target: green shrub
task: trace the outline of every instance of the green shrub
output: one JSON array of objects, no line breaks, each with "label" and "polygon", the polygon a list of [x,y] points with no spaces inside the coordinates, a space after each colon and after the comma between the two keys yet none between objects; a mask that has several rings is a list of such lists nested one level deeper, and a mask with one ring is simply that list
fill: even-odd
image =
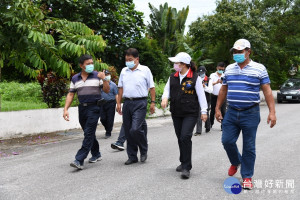
[{"label": "green shrub", "polygon": [[40,85],[36,82],[28,83],[8,82],[4,82],[0,83],[0,90],[1,98],[3,101],[26,102],[31,102],[38,103],[42,102],[42,97]]},{"label": "green shrub", "polygon": [[47,104],[49,108],[56,108],[60,107],[60,102],[65,95],[66,95],[68,91],[67,86],[67,80],[64,78],[59,76],[54,72],[49,72],[45,75],[41,74],[38,76],[38,80],[41,86],[41,88],[43,96],[43,101]]},{"label": "green shrub", "polygon": [[[47,104],[43,102],[42,92],[40,84],[37,82],[28,83],[8,82],[2,82],[0,83],[1,105],[1,111],[16,111],[21,110],[42,109],[47,108]],[[64,107],[65,103],[66,96],[63,96],[59,103],[59,107]],[[74,102],[70,105],[72,106],[76,106],[80,103],[79,102],[76,94],[73,101]],[[66,84],[69,85],[69,83]]]},{"label": "green shrub", "polygon": [[[161,108],[161,99],[163,94],[164,88],[166,83],[162,80],[158,81],[159,82],[155,81],[155,90],[156,96],[155,100],[156,102],[156,106],[157,108]],[[148,100],[148,111],[149,111],[151,100],[150,92],[149,91]]]}]

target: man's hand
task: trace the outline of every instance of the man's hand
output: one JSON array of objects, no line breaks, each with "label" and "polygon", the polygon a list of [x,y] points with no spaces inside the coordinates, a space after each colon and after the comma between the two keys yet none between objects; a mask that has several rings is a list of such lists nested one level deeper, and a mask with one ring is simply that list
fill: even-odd
[{"label": "man's hand", "polygon": [[223,117],[221,113],[220,109],[216,109],[215,112],[215,117],[217,121],[221,123],[221,122],[223,119]]},{"label": "man's hand", "polygon": [[207,120],[207,114],[201,114],[201,120],[204,122],[208,121]]},{"label": "man's hand", "polygon": [[64,110],[63,117],[66,121],[69,121],[69,114],[68,110]]},{"label": "man's hand", "polygon": [[155,111],[155,103],[152,102],[150,105],[150,112],[152,115]]},{"label": "man's hand", "polygon": [[270,128],[273,128],[276,124],[276,119],[277,121],[276,116],[276,115],[272,113],[269,113],[267,120],[267,124],[269,124],[271,121]]},{"label": "man's hand", "polygon": [[101,79],[104,79],[105,77],[105,70],[101,71],[103,72],[98,72],[98,73],[97,77]]},{"label": "man's hand", "polygon": [[161,103],[161,107],[164,109],[167,107],[168,103],[168,99],[167,98],[163,98],[165,99],[162,99]]},{"label": "man's hand", "polygon": [[116,111],[121,115],[122,115],[121,104],[119,103],[117,103]]}]

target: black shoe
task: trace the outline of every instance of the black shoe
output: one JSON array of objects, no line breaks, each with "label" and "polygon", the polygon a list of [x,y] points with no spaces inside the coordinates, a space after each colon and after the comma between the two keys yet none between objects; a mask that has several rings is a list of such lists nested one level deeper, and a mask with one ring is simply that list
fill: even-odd
[{"label": "black shoe", "polygon": [[185,169],[183,169],[181,173],[181,177],[184,179],[189,179],[190,175],[190,171]]},{"label": "black shoe", "polygon": [[78,161],[77,160],[73,161],[71,164],[70,162],[70,166],[78,169],[81,170],[83,169],[83,164],[82,164]]},{"label": "black shoe", "polygon": [[107,139],[111,137],[111,135],[105,135],[105,137],[103,138]]},{"label": "black shoe", "polygon": [[205,131],[206,133],[210,132],[210,129],[206,129]]},{"label": "black shoe", "polygon": [[118,149],[116,150],[123,151],[125,149],[123,144],[122,144],[117,141],[117,142],[111,144],[111,148],[114,149]]},{"label": "black shoe", "polygon": [[143,154],[145,155],[141,155],[140,160],[141,162],[145,162],[147,159],[147,154]]},{"label": "black shoe", "polygon": [[182,172],[182,165],[179,165],[176,169],[177,172]]},{"label": "black shoe", "polygon": [[131,165],[129,164],[137,163],[139,161],[135,160],[134,161],[129,159],[125,162],[125,165]]},{"label": "black shoe", "polygon": [[194,137],[195,136],[201,135],[201,132],[198,132],[194,133]]}]

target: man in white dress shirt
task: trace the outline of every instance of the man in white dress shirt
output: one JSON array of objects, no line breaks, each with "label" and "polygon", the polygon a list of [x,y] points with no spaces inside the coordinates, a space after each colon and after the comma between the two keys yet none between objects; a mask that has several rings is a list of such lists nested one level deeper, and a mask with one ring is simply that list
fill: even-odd
[{"label": "man in white dress shirt", "polygon": [[[125,53],[126,67],[123,68],[121,72],[118,84],[119,91],[118,93],[117,108],[117,112],[123,116],[123,124],[126,138],[127,142],[127,149],[128,159],[125,163],[125,165],[129,165],[138,162],[137,153],[139,148],[141,154],[140,159],[141,162],[145,162],[147,158],[148,145],[147,142],[147,125],[145,120],[147,109],[147,101],[148,93],[150,90],[151,99],[150,112],[152,115],[155,111],[155,88],[152,74],[149,68],[146,66],[139,64],[139,54],[137,50],[133,48],[129,48]],[[124,99],[123,109],[121,109],[121,103],[123,97]]]},{"label": "man in white dress shirt", "polygon": [[[211,96],[211,106],[210,119],[210,123],[211,127],[213,126],[215,117],[215,110],[216,104],[221,86],[222,86],[222,79],[224,76],[225,67],[225,63],[223,62],[219,62],[217,66],[217,70],[216,72],[211,74],[210,76],[209,87],[214,89],[213,90]],[[226,100],[221,107],[222,116],[224,117],[226,112]],[[221,128],[222,130],[222,126],[221,124]]]}]

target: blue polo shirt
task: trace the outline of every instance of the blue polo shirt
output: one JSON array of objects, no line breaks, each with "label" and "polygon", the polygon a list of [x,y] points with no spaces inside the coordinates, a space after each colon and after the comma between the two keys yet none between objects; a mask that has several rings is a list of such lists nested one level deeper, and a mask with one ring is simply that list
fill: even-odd
[{"label": "blue polo shirt", "polygon": [[229,106],[239,109],[243,109],[251,107],[255,104],[260,102],[260,86],[264,84],[270,84],[270,80],[265,66],[259,63],[250,60],[250,63],[242,69],[241,69],[236,62],[228,66],[227,67],[224,74],[223,85],[228,85],[227,99]]},{"label": "blue polo shirt", "polygon": [[101,94],[103,99],[104,98],[106,101],[115,100],[115,95],[119,94],[118,93],[118,90],[117,86],[114,82],[110,81],[109,84],[110,88],[110,92],[108,94],[102,91]]},{"label": "blue polo shirt", "polygon": [[81,72],[73,76],[70,84],[70,88],[69,92],[74,93],[78,92],[77,93],[78,99],[80,103],[92,103],[96,102],[101,99],[101,90],[103,82],[100,78],[97,77],[98,73],[99,72],[93,71],[94,72],[90,73],[85,81],[82,80]]}]

